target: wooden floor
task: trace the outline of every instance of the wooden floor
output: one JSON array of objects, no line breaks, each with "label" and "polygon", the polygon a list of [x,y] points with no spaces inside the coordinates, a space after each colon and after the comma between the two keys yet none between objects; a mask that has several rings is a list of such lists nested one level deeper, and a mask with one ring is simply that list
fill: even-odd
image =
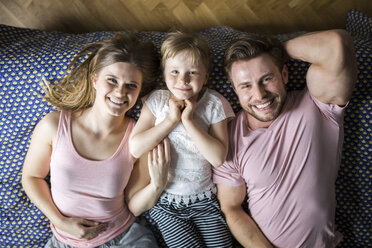
[{"label": "wooden floor", "polygon": [[0,23],[14,26],[40,29],[45,30],[54,30],[72,33],[78,33],[95,31],[138,30],[166,31],[172,28],[182,28],[194,31],[214,26],[226,25],[241,30],[264,33],[282,33],[292,31],[308,31],[335,28],[344,28],[346,15],[349,9],[355,8],[372,17],[372,0],[366,0],[0,0]]}]

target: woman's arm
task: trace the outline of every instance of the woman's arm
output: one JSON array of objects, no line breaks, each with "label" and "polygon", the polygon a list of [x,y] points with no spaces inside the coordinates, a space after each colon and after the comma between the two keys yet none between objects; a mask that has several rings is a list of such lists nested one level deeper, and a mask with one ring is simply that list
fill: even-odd
[{"label": "woman's arm", "polygon": [[179,118],[170,115],[162,122],[155,126],[155,117],[150,110],[148,106],[144,104],[141,111],[141,114],[131,134],[129,142],[130,151],[132,155],[136,158],[140,157],[144,154],[151,150],[165,138],[174,128],[179,122]]},{"label": "woman's arm", "polygon": [[137,216],[154,206],[166,186],[168,177],[168,171],[170,160],[170,148],[168,139],[167,138],[146,155],[143,155],[137,162],[132,172],[130,180],[126,188],[125,193],[127,203],[130,210],[135,216]]},{"label": "woman's arm", "polygon": [[215,167],[220,166],[225,160],[227,155],[228,149],[227,119],[211,125],[209,133],[200,128],[200,127],[193,119],[193,114],[194,104],[189,100],[185,100],[186,106],[182,113],[182,122],[186,130],[190,136],[196,146],[202,155]]},{"label": "woman's arm", "polygon": [[56,227],[77,237],[83,239],[89,239],[93,238],[106,228],[106,224],[96,225],[94,222],[82,219],[73,218],[69,218],[62,215],[54,203],[51,194],[50,189],[44,178],[48,175],[50,168],[50,159],[52,151],[52,146],[57,132],[59,119],[59,112],[54,112],[45,116],[37,125],[34,130],[29,148],[24,163],[22,177],[22,184],[26,193],[30,199],[46,216]]}]

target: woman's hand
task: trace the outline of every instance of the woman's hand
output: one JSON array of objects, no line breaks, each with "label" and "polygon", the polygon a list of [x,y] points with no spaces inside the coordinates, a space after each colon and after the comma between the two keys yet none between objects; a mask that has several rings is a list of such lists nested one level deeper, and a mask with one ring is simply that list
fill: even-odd
[{"label": "woman's hand", "polygon": [[170,161],[170,147],[169,140],[166,138],[160,143],[151,151],[148,152],[148,167],[151,180],[150,183],[158,191],[163,191],[166,186],[168,179],[168,172]]},{"label": "woman's hand", "polygon": [[155,205],[166,186],[168,181],[168,169],[170,165],[170,145],[169,140],[166,138],[156,146],[156,147],[149,151],[146,159],[146,155],[140,157],[133,169],[131,176],[125,191],[126,199],[129,210],[137,217],[145,211],[150,209]]},{"label": "woman's hand", "polygon": [[66,217],[57,227],[59,229],[70,234],[79,239],[88,240],[90,240],[94,238],[100,234],[101,232],[105,231],[107,227],[107,223],[99,223],[92,221],[84,219],[78,218],[70,218]]}]

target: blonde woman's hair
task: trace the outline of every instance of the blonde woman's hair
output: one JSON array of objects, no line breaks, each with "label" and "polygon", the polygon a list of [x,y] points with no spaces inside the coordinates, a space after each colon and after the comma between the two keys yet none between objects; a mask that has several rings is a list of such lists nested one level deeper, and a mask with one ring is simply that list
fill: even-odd
[{"label": "blonde woman's hair", "polygon": [[[154,87],[154,83],[158,76],[159,70],[159,59],[154,45],[150,42],[141,42],[137,39],[135,33],[129,34],[117,34],[110,39],[90,44],[78,53],[70,64],[67,70],[69,73],[61,81],[52,84],[44,80],[44,90],[45,92],[44,99],[61,110],[69,110],[74,112],[85,109],[92,106],[95,100],[95,90],[92,84],[92,75],[99,73],[102,68],[118,62],[125,62],[133,65],[142,72],[142,85],[141,92],[137,100],[151,91]],[[127,115],[132,114],[128,110]]]},{"label": "blonde woman's hair", "polygon": [[161,48],[161,60],[162,68],[164,71],[166,61],[167,59],[175,57],[178,53],[183,52],[189,52],[193,63],[194,62],[199,59],[202,61],[207,70],[207,74],[209,74],[212,68],[211,59],[213,53],[210,45],[206,39],[200,35],[196,33],[188,33],[179,31],[175,31],[168,34],[166,38],[163,42]]}]

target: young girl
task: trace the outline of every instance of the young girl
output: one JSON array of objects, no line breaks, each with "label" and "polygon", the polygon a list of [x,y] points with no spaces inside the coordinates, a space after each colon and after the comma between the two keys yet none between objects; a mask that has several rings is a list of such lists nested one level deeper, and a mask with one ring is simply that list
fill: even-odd
[{"label": "young girl", "polygon": [[[158,146],[151,155],[155,155],[149,166],[153,177],[149,185],[138,184],[142,165],[134,164],[135,160],[129,153],[128,139],[135,123],[127,114],[135,104],[139,95],[147,92],[156,78],[159,65],[154,47],[151,43],[141,43],[132,35],[118,35],[109,40],[91,44],[81,51],[74,59],[68,69],[72,72],[55,85],[45,84],[46,99],[62,111],[48,113],[36,126],[24,164],[22,180],[23,187],[31,200],[50,220],[53,236],[45,247],[156,247],[156,242],[151,232],[143,226],[135,222],[135,218],[129,210],[136,214],[147,209],[148,202],[155,202],[165,186],[165,182],[161,176],[162,168],[169,162],[168,143]],[[44,179],[50,172],[51,189]],[[146,197],[147,201],[139,201],[138,196]],[[78,65],[76,64],[88,55],[85,61]],[[153,192],[155,187],[160,192]]]},{"label": "young girl", "polygon": [[168,90],[158,90],[152,93],[146,100],[139,119],[130,139],[130,150],[134,157],[139,157],[145,153],[166,137],[170,139],[172,159],[169,172],[167,187],[157,203],[150,211],[150,215],[158,225],[166,243],[170,247],[231,247],[231,237],[215,196],[216,190],[211,178],[211,165],[217,167],[224,162],[228,148],[227,125],[228,119],[235,115],[226,99],[216,92],[206,88],[210,68],[211,48],[206,40],[195,34],[176,32],[170,34],[163,43],[161,48],[163,72]]}]

